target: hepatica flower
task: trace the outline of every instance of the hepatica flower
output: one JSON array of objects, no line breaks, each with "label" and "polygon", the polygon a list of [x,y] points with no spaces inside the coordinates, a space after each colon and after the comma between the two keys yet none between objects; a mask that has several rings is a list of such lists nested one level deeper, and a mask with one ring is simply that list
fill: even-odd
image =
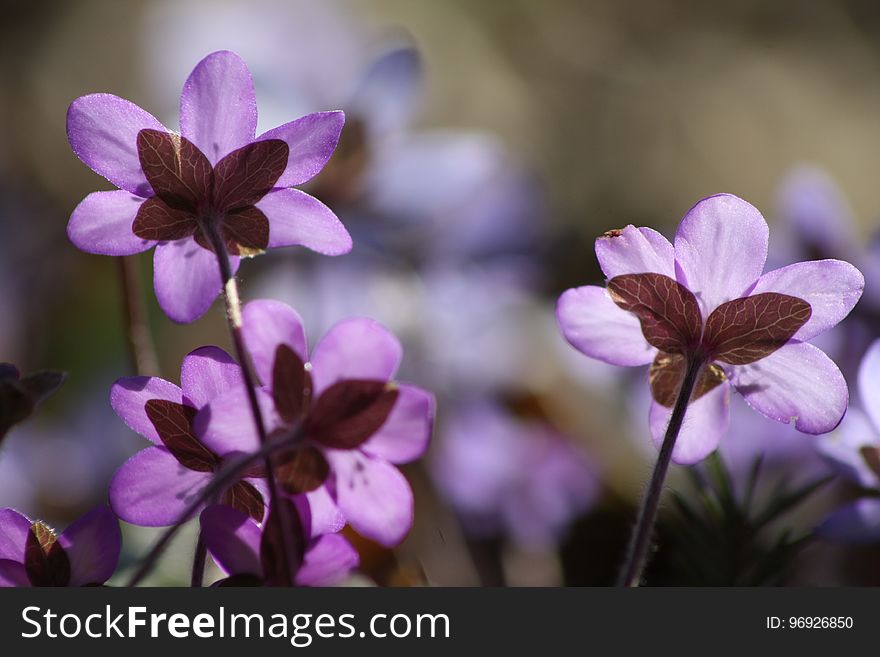
[{"label": "hepatica flower", "polygon": [[101,585],[113,575],[118,563],[121,546],[121,535],[117,518],[108,507],[99,507],[81,517],[59,535],[44,523],[32,520],[10,508],[0,510],[0,586],[59,586],[80,586]]},{"label": "hepatica flower", "polygon": [[[181,387],[157,377],[131,377],[118,380],[111,389],[111,406],[130,428],[154,443],[134,455],[119,468],[110,485],[110,501],[113,509],[122,520],[142,526],[167,526],[178,522],[190,502],[212,479],[231,452],[238,456],[241,451],[233,440],[223,450],[213,450],[200,441],[193,429],[193,421],[199,409],[229,390],[244,388],[241,369],[227,353],[217,347],[203,347],[187,355],[181,364]],[[226,490],[219,500],[262,522],[265,512],[263,482],[257,472],[252,477],[241,479]]]},{"label": "hepatica flower", "polygon": [[714,450],[729,424],[729,395],[732,386],[753,409],[776,421],[793,424],[801,433],[822,434],[836,427],[847,409],[847,386],[835,363],[808,341],[841,321],[859,300],[865,283],[862,274],[850,264],[837,260],[805,261],[762,274],[768,250],[769,227],[755,207],[732,195],[716,195],[700,201],[683,218],[672,245],[656,231],[631,226],[607,233],[596,241],[596,255],[608,280],[606,288],[589,286],[568,290],[559,298],[557,320],[567,340],[584,354],[620,366],[650,365],[649,378],[653,399],[649,416],[652,438],[660,445],[687,370],[696,372],[695,386],[672,457],[677,463],[696,463]]},{"label": "hepatica flower", "polygon": [[[309,356],[302,321],[293,309],[277,301],[262,300],[249,303],[243,308],[243,335],[262,385],[259,399],[269,431],[277,435],[300,431],[302,443],[276,459],[276,477],[288,494],[328,492],[352,527],[365,536],[390,547],[402,541],[413,522],[413,497],[408,482],[394,465],[414,460],[426,451],[433,423],[434,400],[430,393],[412,385],[391,382],[402,360],[402,346],[393,334],[373,320],[358,318],[344,320],[330,329]],[[259,445],[244,390],[238,387],[213,401],[195,417],[195,427],[205,444],[214,451],[254,451]]]},{"label": "hepatica flower", "polygon": [[75,208],[68,226],[68,236],[78,248],[91,253],[121,256],[142,252],[154,246],[154,287],[159,303],[171,320],[191,323],[207,310],[222,288],[215,250],[222,247],[229,255],[234,273],[242,256],[253,256],[271,247],[302,245],[327,255],[338,255],[351,250],[350,236],[334,214],[318,200],[294,188],[317,175],[334,151],[345,119],[342,111],[314,113],[256,136],[257,113],[253,82],[245,64],[236,54],[224,50],[207,56],[196,66],[184,85],[180,101],[180,134],[172,132],[140,107],[111,94],[93,94],[77,98],[68,109],[67,132],[72,149],[83,162],[121,189],[90,194]]}]

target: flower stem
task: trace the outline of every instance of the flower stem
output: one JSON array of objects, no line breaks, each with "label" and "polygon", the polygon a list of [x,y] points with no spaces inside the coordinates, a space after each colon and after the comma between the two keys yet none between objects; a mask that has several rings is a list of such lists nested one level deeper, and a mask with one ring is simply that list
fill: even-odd
[{"label": "flower stem", "polygon": [[124,329],[131,365],[138,375],[159,375],[159,369],[158,360],[146,316],[140,284],[137,256],[123,256],[118,259],[121,295],[124,308],[123,319]]},{"label": "flower stem", "polygon": [[686,372],[673,409],[653,472],[639,512],[635,528],[630,540],[625,564],[618,581],[619,586],[635,587],[639,585],[645,565],[664,483],[676,441],[680,432],[688,405],[704,362],[698,358],[689,358]]},{"label": "flower stem", "polygon": [[191,587],[202,587],[203,583],[207,554],[207,549],[202,532],[199,530],[193,561],[191,580]]}]

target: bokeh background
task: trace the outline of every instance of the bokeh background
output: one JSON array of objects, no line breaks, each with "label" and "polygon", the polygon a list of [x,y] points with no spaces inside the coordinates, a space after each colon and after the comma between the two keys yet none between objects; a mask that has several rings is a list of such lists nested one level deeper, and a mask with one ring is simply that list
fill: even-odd
[{"label": "bokeh background", "polygon": [[[852,260],[868,274],[876,265],[871,246],[880,206],[880,13],[872,2],[759,2],[538,0],[185,1],[118,2],[109,0],[7,2],[0,28],[0,291],[0,358],[28,371],[47,368],[68,371],[68,383],[32,419],[13,430],[0,450],[0,503],[63,525],[106,497],[106,485],[120,462],[143,445],[109,409],[108,389],[115,378],[133,373],[125,338],[117,259],[79,253],[66,239],[65,222],[87,192],[110,187],[72,155],[65,136],[65,111],[75,97],[100,90],[126,97],[175,127],[180,87],[197,60],[217,49],[234,49],[254,72],[262,131],[311,111],[342,108],[349,116],[338,153],[308,189],[335,209],[355,238],[352,254],[329,259],[287,248],[244,263],[240,275],[244,300],[270,296],[291,302],[305,318],[313,341],[336,320],[353,313],[374,316],[399,334],[407,347],[403,377],[436,391],[441,407],[429,457],[405,470],[417,493],[416,523],[409,540],[392,552],[350,535],[361,551],[363,568],[355,583],[389,585],[600,585],[612,583],[654,451],[648,440],[646,374],[592,363],[564,343],[555,326],[554,301],[567,287],[602,282],[592,247],[596,235],[629,223],[652,226],[669,236],[692,203],[717,191],[733,192],[759,207],[770,223],[773,264],[829,255]],[[772,498],[775,483],[801,484],[829,471],[815,451],[815,439],[760,419],[734,398],[733,427],[721,450],[737,487],[755,456],[766,453],[760,491]],[[772,582],[790,584],[880,584],[880,550],[865,539],[860,545],[823,538],[810,541]],[[154,373],[176,381],[182,355],[203,344],[229,345],[220,302],[194,325],[176,326],[161,313],[152,294],[149,255],[132,258],[158,359]],[[870,275],[861,311],[822,344],[838,360],[853,388],[860,354],[877,333],[875,284]],[[768,542],[783,530],[806,533],[837,505],[863,492],[835,479],[769,529]],[[660,548],[651,570],[656,583],[730,583],[694,579],[676,557],[677,509],[670,503],[663,508]],[[187,581],[192,535],[184,534],[150,582],[171,585]],[[123,571],[146,549],[156,532],[126,526]],[[699,502],[688,473],[674,467],[669,485]]]}]

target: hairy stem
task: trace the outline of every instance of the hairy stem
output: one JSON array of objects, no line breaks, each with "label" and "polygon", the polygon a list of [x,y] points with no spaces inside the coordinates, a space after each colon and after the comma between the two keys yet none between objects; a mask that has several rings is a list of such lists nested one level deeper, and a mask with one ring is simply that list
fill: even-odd
[{"label": "hairy stem", "polygon": [[703,364],[702,359],[692,358],[688,362],[685,376],[678,394],[655,466],[637,518],[637,522],[630,540],[625,564],[618,581],[618,585],[633,587],[639,585],[646,562],[663,487],[675,444],[681,429],[687,407]]},{"label": "hairy stem", "polygon": [[125,256],[117,259],[119,268],[120,289],[123,303],[123,322],[129,356],[132,367],[138,375],[159,375],[158,361],[152,337],[147,320],[141,290],[137,256]]}]

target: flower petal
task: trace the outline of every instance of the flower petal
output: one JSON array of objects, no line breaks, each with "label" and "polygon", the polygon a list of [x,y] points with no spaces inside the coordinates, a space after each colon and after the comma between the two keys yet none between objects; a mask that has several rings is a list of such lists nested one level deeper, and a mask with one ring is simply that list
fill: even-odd
[{"label": "flower petal", "polygon": [[[217,258],[212,252],[199,246],[192,238],[160,243],[154,251],[154,289],[160,305],[170,319],[179,323],[188,323],[196,320],[205,313],[222,290],[222,285]],[[238,257],[229,256],[233,274],[237,271],[240,261]]]},{"label": "flower petal", "polygon": [[316,587],[331,586],[343,579],[359,564],[359,554],[346,539],[339,535],[332,534],[322,536],[312,542],[307,549],[302,566],[296,574],[295,579],[297,585]]},{"label": "flower petal", "polygon": [[331,384],[343,379],[368,379],[384,381],[390,380],[395,374],[403,357],[403,349],[395,335],[376,321],[365,318],[352,318],[338,322],[328,331],[316,346],[311,358],[314,393],[316,397]]},{"label": "flower petal", "polygon": [[158,445],[163,444],[152,422],[148,417],[145,410],[146,402],[153,399],[164,400],[179,404],[183,404],[183,393],[179,387],[161,378],[153,377],[138,376],[118,379],[111,388],[110,399],[111,406],[117,414],[129,428]]},{"label": "flower petal", "polygon": [[720,304],[743,296],[761,275],[767,255],[769,234],[767,223],[757,209],[743,200],[729,194],[719,194],[702,200],[689,210],[679,226],[674,243],[677,279],[695,294],[701,305],[704,318]]},{"label": "flower petal", "polygon": [[880,449],[880,436],[866,414],[856,408],[849,408],[837,430],[819,439],[816,446],[817,450],[838,472],[851,481],[866,488],[880,488],[880,478],[869,466],[860,450],[865,447],[872,447]]},{"label": "flower petal", "polygon": [[673,247],[663,235],[649,228],[637,228],[631,224],[620,231],[611,231],[596,239],[595,250],[597,258],[604,274],[609,279],[623,274],[656,273],[675,278],[675,255]]},{"label": "flower petal", "polygon": [[860,400],[863,408],[871,419],[876,432],[880,432],[880,340],[876,340],[868,348],[860,364],[858,374],[858,383]]},{"label": "flower petal", "polygon": [[263,577],[263,571],[260,556],[261,531],[257,524],[245,514],[228,506],[219,504],[207,507],[200,515],[200,526],[203,539],[214,560],[227,575],[238,575],[245,574]]},{"label": "flower petal", "polygon": [[847,316],[861,296],[865,283],[863,275],[854,266],[839,260],[820,260],[818,261],[801,262],[768,272],[760,277],[750,295],[767,292],[776,292],[800,298],[809,303],[812,310],[810,318],[792,337],[799,341],[806,341],[831,328]]},{"label": "flower petal", "polygon": [[264,196],[255,206],[265,214],[269,221],[269,247],[276,247],[300,245],[322,254],[333,256],[350,252],[352,247],[351,237],[341,222],[329,208],[313,197],[299,190],[293,189],[277,189]]},{"label": "flower petal", "polygon": [[816,531],[818,535],[843,542],[861,544],[874,543],[880,541],[880,498],[862,498],[837,510],[831,514],[817,527]]},{"label": "flower petal", "polygon": [[302,319],[294,309],[282,302],[266,299],[262,299],[245,304],[242,313],[242,329],[243,337],[257,374],[264,385],[271,385],[276,351],[283,344],[291,348],[304,363],[308,361],[307,341]]},{"label": "flower petal", "polygon": [[101,506],[84,515],[68,527],[58,538],[70,561],[70,577],[69,586],[81,586],[91,584],[103,584],[113,575],[118,564],[121,549],[122,537],[117,518],[108,506]]},{"label": "flower petal", "polygon": [[408,482],[397,468],[385,461],[369,457],[357,450],[343,451],[325,450],[333,470],[331,492],[349,523],[358,533],[387,547],[394,547],[403,540],[413,524],[413,494]]},{"label": "flower petal", "polygon": [[364,443],[359,447],[365,452],[375,457],[394,463],[407,463],[423,455],[427,449],[433,426],[435,410],[435,399],[431,393],[415,386],[402,384],[398,388],[398,397],[392,410],[382,427]]},{"label": "flower petal", "polygon": [[351,108],[353,114],[363,121],[371,139],[378,138],[407,128],[416,105],[422,96],[423,86],[423,69],[420,55],[415,47],[405,46],[391,50],[376,58],[364,73],[347,106]]},{"label": "flower petal", "polygon": [[[238,454],[254,452],[260,448],[260,439],[256,429],[247,392],[243,386],[239,386],[213,399],[197,413],[193,421],[193,430],[205,446],[219,456],[228,458]],[[269,433],[281,425],[281,420],[276,411],[272,397],[264,388],[256,391],[264,423]]]},{"label": "flower petal", "polygon": [[772,354],[752,364],[730,368],[731,382],[750,406],[770,419],[785,423],[794,422],[795,428],[804,433],[819,434],[831,431],[839,424],[847,408],[848,400],[847,384],[836,365],[819,349],[807,343],[790,342]]},{"label": "flower petal", "polygon": [[558,324],[564,336],[569,343],[587,356],[615,365],[624,366],[636,366],[649,364],[654,358],[658,350],[648,344],[642,333],[639,321],[634,315],[621,309],[613,302],[604,288],[593,286],[584,286],[567,290],[559,299],[556,312]]},{"label": "flower petal", "polygon": [[322,485],[314,491],[298,495],[292,498],[300,513],[301,518],[308,520],[309,539],[325,534],[340,532],[345,525],[346,521],[345,517],[339,509],[326,487]]},{"label": "flower petal", "polygon": [[143,129],[168,131],[155,117],[131,102],[111,94],[99,93],[80,97],[72,102],[67,113],[67,133],[70,144],[77,157],[93,170],[121,189],[142,197],[152,196],[153,192],[141,168],[136,145],[137,133]]},{"label": "flower petal", "polygon": [[[707,457],[716,447],[729,426],[729,413],[730,391],[729,385],[723,383],[688,406],[681,429],[673,451],[672,460],[679,465],[688,465],[696,463]],[[652,401],[649,418],[652,438],[656,447],[661,448],[672,410]]]},{"label": "flower petal", "polygon": [[80,202],[73,212],[67,227],[67,235],[71,242],[82,251],[95,254],[117,256],[131,255],[142,252],[154,246],[156,242],[139,238],[132,231],[132,225],[139,208],[145,199],[123,190],[90,193],[84,200]]},{"label": "flower petal", "polygon": [[256,140],[278,139],[287,142],[289,149],[289,158],[286,170],[276,183],[276,187],[289,187],[305,183],[321,171],[336,149],[345,120],[344,112],[337,110],[310,114],[263,133]]},{"label": "flower petal", "polygon": [[252,77],[244,61],[237,55],[229,51],[219,51],[210,54],[198,63],[184,84],[180,101],[180,128],[182,136],[190,140],[202,151],[212,164],[216,164],[222,157],[253,141],[257,123],[257,107]]},{"label": "flower petal", "polygon": [[25,547],[32,521],[22,514],[10,508],[0,509],[0,559],[9,559],[23,563],[25,555]]},{"label": "flower petal", "polygon": [[168,526],[178,522],[188,506],[202,489],[209,484],[213,476],[213,472],[197,472],[183,467],[165,447],[148,447],[129,458],[117,471],[110,485],[109,496],[112,509],[123,521],[142,526]]},{"label": "flower petal", "polygon": [[181,384],[184,396],[197,408],[201,408],[213,399],[235,388],[240,388],[245,385],[241,369],[236,361],[225,351],[217,347],[207,346],[192,351],[183,360],[181,371]]},{"label": "flower petal", "polygon": [[0,558],[0,588],[5,587],[32,587],[25,567],[22,563],[9,559],[4,559]]}]

